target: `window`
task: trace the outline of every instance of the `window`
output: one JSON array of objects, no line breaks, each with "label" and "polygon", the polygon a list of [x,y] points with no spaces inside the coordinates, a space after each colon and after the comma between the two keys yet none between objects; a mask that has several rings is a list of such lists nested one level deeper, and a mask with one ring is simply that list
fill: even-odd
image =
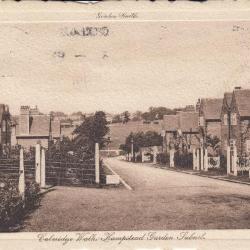
[{"label": "window", "polygon": [[225,113],[223,118],[224,122],[224,125],[228,125],[228,115],[226,114]]},{"label": "window", "polygon": [[201,126],[204,126],[204,117],[199,117],[199,124],[197,125]]},{"label": "window", "polygon": [[236,113],[232,113],[231,116],[231,125],[237,125],[237,114]]},{"label": "window", "polygon": [[250,152],[250,140],[246,140],[246,151],[249,152]]}]

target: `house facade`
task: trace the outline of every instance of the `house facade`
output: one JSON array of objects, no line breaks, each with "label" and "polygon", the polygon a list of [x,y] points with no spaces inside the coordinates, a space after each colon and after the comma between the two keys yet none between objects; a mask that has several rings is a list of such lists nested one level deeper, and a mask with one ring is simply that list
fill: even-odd
[{"label": "house facade", "polygon": [[231,136],[231,129],[230,131],[231,125],[231,109],[232,97],[233,93],[227,92],[223,94],[224,95],[222,107],[221,112],[221,151],[222,155],[226,156],[227,154],[227,146],[229,145]]},{"label": "house facade", "polygon": [[221,98],[206,98],[199,100],[199,104],[195,106],[198,107],[199,117],[199,125],[200,137],[205,146],[206,145],[207,137],[215,138],[216,136],[220,141],[221,139],[221,112],[223,103],[223,99]]},{"label": "house facade", "polygon": [[60,139],[61,130],[60,127],[60,121],[52,118],[51,115],[48,115],[40,113],[37,107],[32,109],[28,106],[21,106],[20,111],[20,115],[18,116],[17,123],[15,128],[16,138],[16,143],[27,149],[34,146],[39,142],[43,147],[48,148],[50,142]]},{"label": "house facade", "polygon": [[165,140],[164,142],[167,153],[172,149],[179,149],[188,152],[192,152],[193,148],[198,148],[200,143],[199,140],[199,131],[198,124],[199,116],[198,112],[185,112],[181,111],[174,115],[164,115],[163,120],[163,129],[165,132]]},{"label": "house facade", "polygon": [[238,88],[233,91],[231,106],[230,109],[231,113],[230,114],[230,122],[229,126],[230,132],[230,139],[232,143],[236,145],[238,155],[245,155],[249,156],[250,154],[250,89],[242,89]]}]

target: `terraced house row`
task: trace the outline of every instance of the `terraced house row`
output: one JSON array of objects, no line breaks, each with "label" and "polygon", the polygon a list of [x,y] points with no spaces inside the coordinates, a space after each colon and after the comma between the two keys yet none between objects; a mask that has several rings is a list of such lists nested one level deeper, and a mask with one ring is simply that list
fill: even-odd
[{"label": "terraced house row", "polygon": [[186,112],[182,111],[179,112],[175,115],[165,115],[163,121],[163,129],[165,132],[165,137],[164,144],[168,153],[171,149],[183,150],[191,153],[195,148],[207,148],[209,155],[220,155],[227,156],[228,147],[235,147],[237,151],[237,155],[244,156],[250,156],[250,89],[244,89],[237,87],[230,93],[225,93],[223,98],[211,98],[199,99],[194,110]]}]

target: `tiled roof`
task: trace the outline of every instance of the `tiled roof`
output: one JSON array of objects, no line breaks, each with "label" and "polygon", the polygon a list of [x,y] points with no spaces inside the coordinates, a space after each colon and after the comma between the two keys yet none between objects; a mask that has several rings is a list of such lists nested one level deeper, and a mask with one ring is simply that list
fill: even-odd
[{"label": "tiled roof", "polygon": [[60,130],[60,120],[56,119],[54,119],[54,121],[53,119],[51,123],[52,137],[55,138],[59,138],[61,133]]},{"label": "tiled roof", "polygon": [[180,120],[179,125],[180,123],[180,128],[182,132],[198,132],[198,122],[199,116],[198,112],[180,112],[179,114]]},{"label": "tiled roof", "polygon": [[163,118],[163,127],[165,131],[177,131],[177,130],[179,127],[179,116],[178,114],[176,115],[164,115]]},{"label": "tiled roof", "polygon": [[220,119],[221,112],[223,101],[223,99],[219,98],[206,98],[201,100],[201,110],[203,113],[205,119],[208,120],[216,119]]},{"label": "tiled roof", "polygon": [[50,128],[50,116],[48,115],[33,115],[35,116],[31,116],[30,127],[30,134],[28,135],[35,136],[49,136]]},{"label": "tiled roof", "polygon": [[198,122],[199,116],[198,112],[179,112],[178,114],[174,115],[164,115],[163,120],[164,124],[163,129],[164,127],[165,131],[176,131],[179,129],[183,132],[198,132]]},{"label": "tiled roof", "polygon": [[237,105],[240,116],[250,116],[250,89],[239,89],[234,91],[235,101],[236,99],[236,105]]}]

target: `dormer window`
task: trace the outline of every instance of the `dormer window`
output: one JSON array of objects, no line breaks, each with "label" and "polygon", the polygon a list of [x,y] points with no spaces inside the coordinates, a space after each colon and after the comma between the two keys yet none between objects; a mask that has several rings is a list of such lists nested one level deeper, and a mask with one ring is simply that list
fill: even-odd
[{"label": "dormer window", "polygon": [[231,116],[231,125],[237,125],[237,114],[236,113],[232,113]]},{"label": "dormer window", "polygon": [[224,125],[228,125],[228,116],[229,115],[225,114],[224,113],[223,120]]},{"label": "dormer window", "polygon": [[200,116],[202,117],[199,117],[199,124],[197,125],[201,126],[204,126],[204,117]]}]

